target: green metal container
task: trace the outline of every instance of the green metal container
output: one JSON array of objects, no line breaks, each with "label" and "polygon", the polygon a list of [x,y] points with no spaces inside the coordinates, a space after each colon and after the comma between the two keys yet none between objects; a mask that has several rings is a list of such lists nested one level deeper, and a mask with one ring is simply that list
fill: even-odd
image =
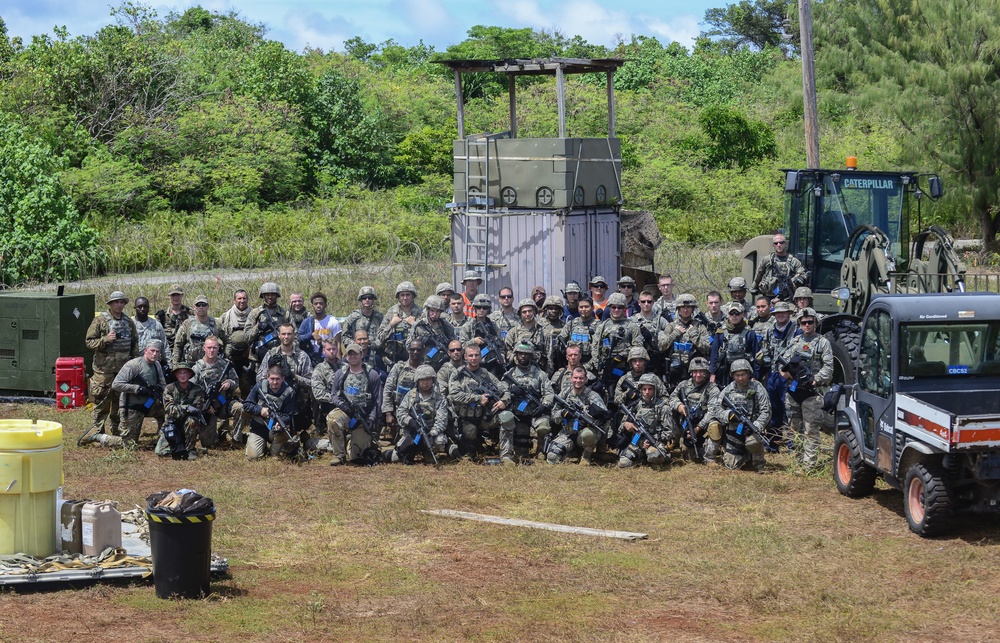
[{"label": "green metal container", "polygon": [[60,296],[55,293],[25,292],[0,292],[0,393],[9,394],[45,395],[55,391],[55,364],[58,357],[84,357],[88,373],[91,369],[92,353],[85,345],[86,332],[95,315],[95,299],[93,294],[64,295]]}]

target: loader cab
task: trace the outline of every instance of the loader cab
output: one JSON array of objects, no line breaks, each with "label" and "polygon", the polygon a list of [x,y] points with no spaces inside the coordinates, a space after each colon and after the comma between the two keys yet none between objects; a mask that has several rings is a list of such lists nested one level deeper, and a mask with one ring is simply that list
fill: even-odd
[{"label": "loader cab", "polygon": [[[918,190],[916,173],[870,172],[848,169],[842,170],[785,170],[784,216],[790,252],[800,259],[811,275],[811,287],[814,292],[828,292],[840,285],[842,264],[848,251],[847,243],[852,231],[859,225],[876,226],[890,238],[887,253],[895,270],[905,269],[909,257],[911,204],[910,196],[923,193]],[[940,191],[940,180],[935,184]]]}]

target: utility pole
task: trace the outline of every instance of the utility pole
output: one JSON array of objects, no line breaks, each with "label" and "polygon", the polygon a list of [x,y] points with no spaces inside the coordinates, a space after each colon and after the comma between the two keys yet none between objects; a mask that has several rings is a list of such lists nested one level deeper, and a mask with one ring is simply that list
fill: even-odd
[{"label": "utility pole", "polygon": [[798,0],[803,80],[804,113],[807,163],[809,169],[820,169],[818,119],[815,79],[814,54],[812,36],[812,27],[811,4],[810,0]]}]

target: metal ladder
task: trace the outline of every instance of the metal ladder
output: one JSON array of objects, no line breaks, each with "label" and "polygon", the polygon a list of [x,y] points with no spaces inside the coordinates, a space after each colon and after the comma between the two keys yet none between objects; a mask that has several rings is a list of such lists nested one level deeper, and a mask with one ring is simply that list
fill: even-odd
[{"label": "metal ladder", "polygon": [[[490,142],[497,134],[475,138],[466,138],[466,199],[465,262],[465,270],[478,270],[483,280],[482,287],[483,292],[488,290],[489,261],[489,227],[492,201],[489,196],[490,174]],[[472,153],[474,149],[484,153],[475,155],[477,160],[482,159],[484,170],[482,175],[472,175]],[[485,188],[483,193],[475,196],[469,190],[481,180]]]}]

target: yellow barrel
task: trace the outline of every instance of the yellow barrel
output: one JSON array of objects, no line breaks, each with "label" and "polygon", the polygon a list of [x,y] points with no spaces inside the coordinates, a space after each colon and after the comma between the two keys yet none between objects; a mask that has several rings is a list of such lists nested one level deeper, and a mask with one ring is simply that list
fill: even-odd
[{"label": "yellow barrel", "polygon": [[0,419],[0,555],[23,553],[40,558],[54,554],[57,550],[56,533],[56,493],[63,481],[62,460],[62,424],[53,421],[21,419]]}]

